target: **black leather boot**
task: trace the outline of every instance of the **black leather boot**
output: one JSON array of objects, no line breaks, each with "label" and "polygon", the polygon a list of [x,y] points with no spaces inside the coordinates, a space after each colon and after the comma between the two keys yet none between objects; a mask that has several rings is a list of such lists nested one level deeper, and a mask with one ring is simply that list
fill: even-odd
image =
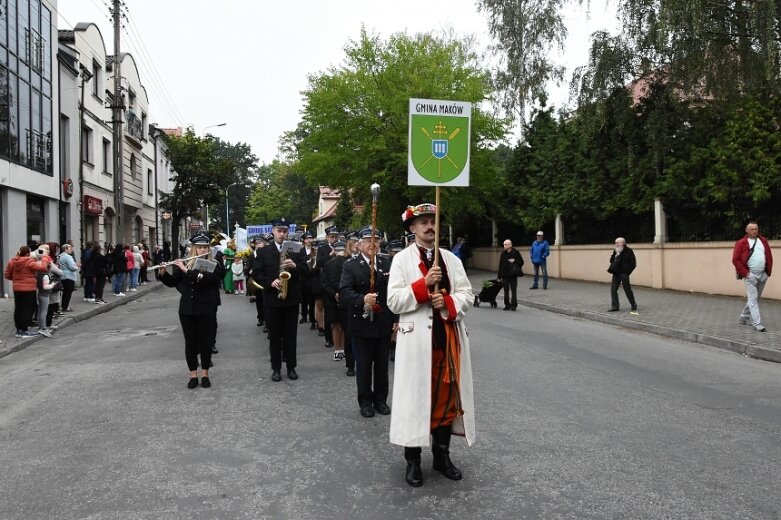
[{"label": "black leather boot", "polygon": [[454,466],[449,456],[449,449],[451,434],[451,425],[436,428],[432,432],[433,442],[432,446],[433,460],[433,468],[442,473],[449,479],[454,480],[458,480],[462,479],[462,474],[460,470]]},{"label": "black leather boot", "polygon": [[421,447],[414,448],[406,447],[404,449],[404,454],[407,464],[405,475],[405,480],[410,486],[419,487],[423,485],[423,481],[422,472],[420,464],[421,462]]}]

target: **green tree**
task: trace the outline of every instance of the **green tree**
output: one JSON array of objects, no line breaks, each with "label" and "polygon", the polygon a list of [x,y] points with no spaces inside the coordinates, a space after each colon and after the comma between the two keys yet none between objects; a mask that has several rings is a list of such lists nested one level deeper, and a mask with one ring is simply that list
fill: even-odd
[{"label": "green tree", "polygon": [[225,203],[225,191],[223,190],[222,206],[223,211],[218,210],[210,213],[213,226],[222,229],[227,234],[233,234],[233,225],[237,222],[241,225],[247,225],[246,214],[249,199],[248,195],[259,180],[259,160],[253,152],[249,144],[239,142],[234,144],[208,135],[207,139],[213,140],[215,153],[221,158],[229,160],[233,169],[230,173],[230,180],[229,184],[238,183],[227,190],[232,222],[226,222]]},{"label": "green tree", "polygon": [[494,78],[497,87],[502,94],[502,106],[508,113],[517,115],[522,125],[526,120],[526,107],[535,101],[545,102],[547,98],[546,87],[551,80],[558,81],[563,79],[564,68],[554,63],[549,54],[551,50],[563,50],[567,32],[561,14],[562,7],[569,4],[561,0],[478,0],[478,9],[483,11],[488,15],[489,31],[495,39],[494,51],[502,58],[501,67],[495,71]]},{"label": "green tree", "polygon": [[172,213],[172,241],[174,245],[172,252],[177,255],[180,241],[179,232],[180,224],[184,218],[200,211],[204,204],[214,205],[222,199],[222,191],[231,181],[231,173],[234,169],[234,162],[229,158],[216,154],[214,140],[198,137],[190,127],[183,136],[167,136],[168,157],[175,172],[175,183],[172,191],[160,199],[161,206],[166,208]]},{"label": "green tree", "polygon": [[275,159],[271,164],[263,164],[258,170],[258,179],[253,188],[250,196],[246,214],[247,224],[264,224],[283,216],[290,221],[299,225],[309,223],[317,207],[318,199],[317,187],[310,185],[306,177],[299,172],[295,164],[280,161]]},{"label": "green tree", "polygon": [[355,217],[354,204],[351,196],[349,190],[344,189],[340,191],[340,198],[337,204],[334,215],[334,223],[340,231],[348,230],[352,228],[354,219]]},{"label": "green tree", "polygon": [[304,92],[302,119],[295,131],[287,134],[282,147],[298,159],[298,169],[315,185],[337,186],[350,191],[355,200],[370,200],[369,187],[374,182],[381,184],[378,218],[379,225],[393,234],[401,233],[400,216],[407,204],[427,199],[433,201],[434,188],[407,186],[408,103],[410,98],[424,98],[469,101],[473,103],[471,150],[470,189],[442,189],[443,216],[447,219],[462,215],[484,215],[496,208],[491,202],[496,190],[496,173],[488,155],[490,144],[504,137],[506,123],[481,109],[481,102],[490,102],[493,93],[488,73],[480,68],[470,42],[426,34],[415,35],[395,34],[386,41],[362,31],[359,41],[348,42],[344,64],[309,78],[309,86]]}]

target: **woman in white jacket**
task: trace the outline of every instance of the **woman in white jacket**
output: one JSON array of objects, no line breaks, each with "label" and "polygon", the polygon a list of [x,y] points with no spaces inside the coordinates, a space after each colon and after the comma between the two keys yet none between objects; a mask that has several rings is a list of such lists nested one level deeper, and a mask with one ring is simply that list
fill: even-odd
[{"label": "woman in white jacket", "polygon": [[[459,259],[448,250],[439,250],[439,265],[433,267],[435,206],[430,203],[408,208],[402,216],[403,225],[415,234],[415,242],[394,256],[390,272],[388,291],[388,306],[392,313],[400,314],[394,370],[393,409],[390,430],[391,442],[405,447],[406,481],[412,486],[421,486],[423,481],[420,465],[421,447],[432,445],[434,468],[452,480],[461,480],[462,474],[449,458],[450,434],[463,435],[470,446],[475,440],[475,422],[470,347],[463,318],[473,302],[471,285]],[[440,292],[433,291],[439,285]]]}]

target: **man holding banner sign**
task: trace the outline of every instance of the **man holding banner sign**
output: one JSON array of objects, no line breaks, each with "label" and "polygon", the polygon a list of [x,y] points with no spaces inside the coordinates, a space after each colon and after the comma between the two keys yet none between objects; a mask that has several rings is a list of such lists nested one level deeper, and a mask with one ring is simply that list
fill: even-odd
[{"label": "man holding banner sign", "polygon": [[399,319],[394,375],[393,411],[390,428],[390,442],[403,446],[407,466],[404,478],[413,487],[422,486],[421,447],[432,445],[433,468],[452,480],[461,480],[462,474],[449,458],[451,434],[464,436],[469,446],[475,441],[475,420],[470,348],[464,319],[473,302],[472,288],[460,260],[448,250],[439,250],[439,186],[468,186],[471,104],[462,102],[410,99],[408,181],[410,185],[436,186],[436,204],[421,204],[409,207],[402,215],[403,226],[415,236],[414,242],[393,257],[388,286],[388,307]]}]

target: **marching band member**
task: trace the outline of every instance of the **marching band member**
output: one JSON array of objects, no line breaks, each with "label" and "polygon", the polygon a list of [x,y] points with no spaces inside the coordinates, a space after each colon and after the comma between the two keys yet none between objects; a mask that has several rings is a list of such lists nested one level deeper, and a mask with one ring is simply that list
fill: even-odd
[{"label": "marching band member", "polygon": [[[298,308],[301,301],[301,279],[307,272],[306,259],[302,252],[283,258],[281,253],[283,244],[288,231],[288,225],[284,217],[273,221],[273,241],[258,252],[253,267],[253,279],[263,287],[264,318],[269,329],[269,342],[272,370],[271,380],[278,383],[281,379],[281,367],[283,350],[289,380],[299,379],[295,369],[297,362],[296,357]],[[283,271],[289,274],[288,280],[283,280],[280,276]],[[288,294],[284,298],[280,297],[284,291]]]},{"label": "marching band member", "polygon": [[[169,273],[164,265],[159,268],[160,281],[168,287],[175,287],[180,293],[179,316],[185,340],[185,355],[190,373],[190,379],[187,386],[190,390],[196,388],[199,383],[197,371],[199,354],[202,371],[200,383],[203,388],[209,388],[211,384],[208,374],[211,361],[212,350],[215,344],[217,307],[219,303],[220,282],[226,273],[222,263],[217,263],[213,272],[202,271],[193,269],[198,258],[192,257],[186,263],[180,258],[173,263],[173,272]],[[199,257],[212,261],[210,251],[210,237],[202,231],[195,234],[191,239],[193,256],[204,255]]]},{"label": "marching band member", "polygon": [[432,436],[433,468],[452,480],[461,480],[462,474],[449,458],[450,434],[464,435],[469,446],[475,441],[475,423],[470,348],[464,319],[473,302],[471,286],[461,261],[449,251],[440,249],[438,266],[433,266],[435,242],[435,223],[436,207],[431,203],[407,208],[402,217],[403,226],[414,233],[415,240],[405,249],[394,256],[388,283],[388,308],[399,315],[399,322],[394,374],[394,413],[391,418],[390,442],[404,447],[404,455],[407,462],[405,477],[408,484],[415,487],[424,484],[420,464],[421,446],[430,446]]},{"label": "marching band member", "polygon": [[[356,379],[360,412],[363,417],[373,417],[375,410],[382,415],[390,414],[391,410],[387,403],[389,382],[388,373],[390,338],[397,320],[393,313],[389,311],[387,304],[387,293],[390,262],[388,258],[377,255],[377,246],[372,243],[372,228],[361,230],[359,244],[360,256],[344,263],[339,288],[340,299],[348,309],[347,329],[352,341],[353,353],[356,363]],[[374,288],[371,287],[371,264],[374,260]],[[381,233],[375,230],[375,242]]]}]

